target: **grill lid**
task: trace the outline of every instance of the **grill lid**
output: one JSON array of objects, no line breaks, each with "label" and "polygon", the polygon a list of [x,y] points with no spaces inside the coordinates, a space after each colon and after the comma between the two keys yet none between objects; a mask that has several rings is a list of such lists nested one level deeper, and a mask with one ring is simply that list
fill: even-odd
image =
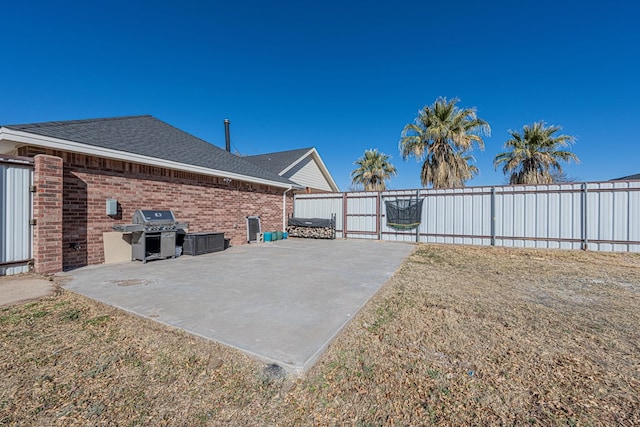
[{"label": "grill lid", "polygon": [[128,232],[138,232],[143,231],[147,232],[168,231],[176,231],[176,230],[188,228],[189,223],[177,223],[171,210],[148,210],[140,209],[135,211],[132,222],[132,224],[114,225],[113,228],[115,231]]},{"label": "grill lid", "polygon": [[136,210],[133,219],[133,223],[138,224],[173,224],[176,222],[173,214],[171,210]]}]

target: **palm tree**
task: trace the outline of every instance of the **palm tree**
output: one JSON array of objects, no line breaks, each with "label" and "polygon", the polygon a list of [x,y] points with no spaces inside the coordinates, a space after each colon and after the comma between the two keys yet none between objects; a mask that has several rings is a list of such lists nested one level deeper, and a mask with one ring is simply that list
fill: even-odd
[{"label": "palm tree", "polygon": [[496,169],[502,164],[504,175],[510,174],[509,183],[514,184],[548,184],[554,182],[554,176],[560,176],[562,172],[560,161],[579,161],[578,157],[570,151],[559,149],[575,142],[575,137],[568,135],[553,135],[562,128],[553,125],[548,126],[542,121],[529,125],[524,125],[522,133],[515,131],[509,131],[511,137],[503,146],[510,151],[497,154],[493,161]]},{"label": "palm tree", "polygon": [[397,169],[389,162],[390,156],[380,152],[376,149],[371,149],[365,151],[363,156],[353,163],[358,166],[351,174],[352,184],[363,185],[365,191],[384,191],[386,187],[385,181],[389,179],[393,176],[397,175]]},{"label": "palm tree", "polygon": [[402,131],[399,147],[403,159],[413,156],[418,161],[424,160],[421,172],[421,180],[423,187],[431,184],[435,188],[463,187],[467,181],[475,176],[478,172],[478,168],[471,163],[474,159],[469,153],[476,143],[480,149],[484,149],[484,142],[481,135],[490,135],[490,127],[487,122],[477,117],[475,108],[461,109],[455,106],[460,100],[456,98],[449,101],[445,98],[440,97],[430,106],[425,106],[419,111],[414,123],[407,124]]}]

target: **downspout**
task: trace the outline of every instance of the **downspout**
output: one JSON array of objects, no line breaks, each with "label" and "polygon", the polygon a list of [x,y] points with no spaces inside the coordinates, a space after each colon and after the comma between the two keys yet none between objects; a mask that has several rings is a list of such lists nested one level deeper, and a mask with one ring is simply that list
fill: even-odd
[{"label": "downspout", "polygon": [[289,188],[284,191],[283,196],[283,211],[282,230],[285,231],[286,231],[286,219],[287,221],[286,214],[286,194],[293,189],[293,186],[289,186]]}]

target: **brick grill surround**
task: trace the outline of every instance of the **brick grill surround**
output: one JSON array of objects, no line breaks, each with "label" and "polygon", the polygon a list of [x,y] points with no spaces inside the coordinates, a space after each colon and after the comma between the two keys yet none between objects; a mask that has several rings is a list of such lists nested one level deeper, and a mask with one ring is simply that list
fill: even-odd
[{"label": "brick grill surround", "polygon": [[[222,178],[73,153],[42,149],[37,147],[21,147],[19,154],[36,158],[35,183],[38,188],[34,201],[34,215],[38,223],[34,245],[35,271],[47,273],[104,262],[102,233],[112,231],[113,224],[129,223],[136,209],[171,209],[179,222],[189,222],[189,232],[215,231],[224,233],[233,246],[246,243],[246,216],[260,215],[263,230],[282,230],[282,202],[284,189],[240,181],[224,182]],[[117,199],[119,213],[113,218],[106,215],[106,199]],[[287,216],[293,211],[293,196],[290,191],[286,196]]]}]

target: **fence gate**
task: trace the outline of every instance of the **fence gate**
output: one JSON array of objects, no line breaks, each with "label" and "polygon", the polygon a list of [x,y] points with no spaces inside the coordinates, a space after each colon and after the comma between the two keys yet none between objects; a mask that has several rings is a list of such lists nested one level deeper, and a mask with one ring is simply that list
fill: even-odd
[{"label": "fence gate", "polygon": [[33,164],[31,159],[20,157],[0,156],[0,275],[9,275],[28,272],[33,261],[32,256],[32,229],[31,225],[32,211],[32,200]]},{"label": "fence gate", "polygon": [[343,238],[349,238],[380,239],[380,220],[379,222],[381,208],[380,201],[380,193],[376,192],[363,192],[359,193],[344,193],[343,204]]}]

